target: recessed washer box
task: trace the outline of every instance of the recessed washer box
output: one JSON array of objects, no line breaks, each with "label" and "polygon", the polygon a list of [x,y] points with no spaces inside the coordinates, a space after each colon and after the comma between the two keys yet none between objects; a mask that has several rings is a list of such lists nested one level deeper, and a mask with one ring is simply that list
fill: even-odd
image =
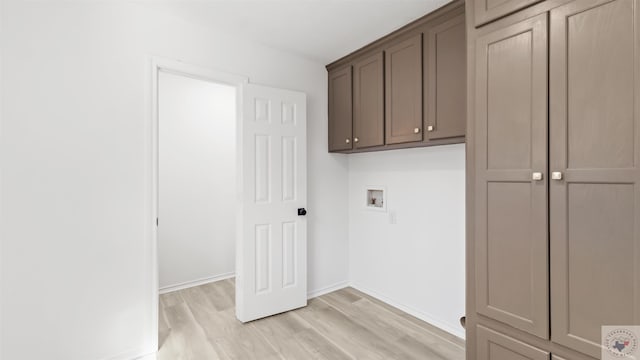
[{"label": "recessed washer box", "polygon": [[386,197],[387,192],[385,187],[381,186],[367,186],[365,189],[365,208],[371,210],[382,211],[386,211],[386,204],[387,200]]}]

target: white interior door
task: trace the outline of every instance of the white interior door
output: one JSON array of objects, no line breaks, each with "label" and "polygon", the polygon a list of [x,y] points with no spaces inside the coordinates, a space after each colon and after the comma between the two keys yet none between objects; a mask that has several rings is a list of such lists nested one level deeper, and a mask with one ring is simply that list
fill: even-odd
[{"label": "white interior door", "polygon": [[299,214],[299,209],[303,209],[306,205],[306,95],[302,93],[254,85],[246,85],[243,92],[243,119],[240,131],[241,183],[241,203],[237,244],[236,305],[236,316],[240,321],[245,322],[305,306],[307,302],[307,229],[305,216]]}]

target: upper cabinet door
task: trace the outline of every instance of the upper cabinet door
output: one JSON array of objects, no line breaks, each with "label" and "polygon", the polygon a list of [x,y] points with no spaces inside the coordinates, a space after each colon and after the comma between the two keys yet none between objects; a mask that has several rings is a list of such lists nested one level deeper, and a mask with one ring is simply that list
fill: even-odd
[{"label": "upper cabinet door", "polygon": [[600,358],[601,325],[640,325],[640,26],[640,0],[578,0],[551,10],[550,77],[550,111],[551,171],[556,173],[550,184],[551,287],[552,295],[552,340],[592,356]]},{"label": "upper cabinet door", "polygon": [[329,72],[329,102],[328,106],[329,112],[329,132],[328,136],[329,144],[329,151],[343,151],[352,149],[352,72],[351,65],[347,67]]},{"label": "upper cabinet door", "polygon": [[543,338],[548,338],[549,326],[547,191],[547,13],[501,28],[478,38],[476,42],[475,118],[476,122],[475,147],[476,160],[475,208],[476,270],[476,304],[477,312]]},{"label": "upper cabinet door", "polygon": [[384,68],[383,64],[384,60],[383,53],[381,52],[361,60],[354,64],[354,144],[355,148],[362,148],[374,146],[384,145]]},{"label": "upper cabinet door", "polygon": [[460,14],[454,18],[430,28],[426,33],[425,60],[425,70],[424,84],[425,90],[426,135],[429,140],[464,136],[466,131],[466,53],[465,20],[464,14]]},{"label": "upper cabinet door", "polygon": [[386,144],[392,144],[422,141],[423,137],[422,120],[422,33],[396,44],[385,50],[385,61],[386,135]]},{"label": "upper cabinet door", "polygon": [[474,0],[475,20],[475,27],[479,26],[491,21],[519,10],[543,0]]}]

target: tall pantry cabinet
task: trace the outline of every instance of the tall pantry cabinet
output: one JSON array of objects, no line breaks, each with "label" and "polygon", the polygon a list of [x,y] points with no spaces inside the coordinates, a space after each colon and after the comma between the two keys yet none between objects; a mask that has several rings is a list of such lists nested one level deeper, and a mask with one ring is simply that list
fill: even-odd
[{"label": "tall pantry cabinet", "polygon": [[507,1],[467,0],[468,105],[467,124],[467,360],[564,359],[601,359],[601,325],[640,325],[640,0],[587,0]]}]

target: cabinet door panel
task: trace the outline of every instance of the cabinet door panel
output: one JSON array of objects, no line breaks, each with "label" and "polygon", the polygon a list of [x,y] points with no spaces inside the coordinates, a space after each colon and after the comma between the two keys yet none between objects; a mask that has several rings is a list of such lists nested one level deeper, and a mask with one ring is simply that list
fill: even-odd
[{"label": "cabinet door panel", "polygon": [[595,357],[600,355],[601,325],[640,325],[640,212],[640,147],[640,55],[640,33],[637,26],[640,2],[636,0],[579,0],[554,9],[551,13],[550,80],[550,111],[551,171],[562,172],[562,179],[550,181],[551,286],[552,300],[552,340]]},{"label": "cabinet door panel", "polygon": [[534,4],[543,0],[474,0],[475,16],[475,25],[478,26],[506,15]]},{"label": "cabinet door panel", "polygon": [[[501,29],[478,38],[476,44],[476,102],[475,106],[476,132],[476,187],[475,191],[476,203],[476,304],[477,312],[543,338],[548,338],[549,325],[548,284],[548,211],[546,174],[547,158],[547,13]],[[532,180],[533,172],[541,172],[542,180]]]},{"label": "cabinet door panel", "polygon": [[427,45],[425,51],[426,68],[424,82],[426,91],[425,110],[427,117],[427,135],[429,140],[464,136],[466,128],[466,60],[465,19],[464,13],[432,28],[427,32]]},{"label": "cabinet door panel", "polygon": [[508,336],[479,325],[477,328],[477,360],[549,360],[550,353],[532,346]]},{"label": "cabinet door panel", "polygon": [[352,149],[352,70],[350,66],[345,68],[333,71],[329,73],[329,131],[328,135],[329,145],[329,151],[342,151]]},{"label": "cabinet door panel", "polygon": [[363,148],[373,146],[384,145],[384,80],[383,53],[381,52],[355,63],[354,66],[354,144],[355,148]]},{"label": "cabinet door panel", "polygon": [[419,141],[423,140],[422,129],[422,100],[423,96],[422,89],[422,33],[414,37],[392,46],[385,50],[385,78],[386,134],[386,144],[392,144]]}]

